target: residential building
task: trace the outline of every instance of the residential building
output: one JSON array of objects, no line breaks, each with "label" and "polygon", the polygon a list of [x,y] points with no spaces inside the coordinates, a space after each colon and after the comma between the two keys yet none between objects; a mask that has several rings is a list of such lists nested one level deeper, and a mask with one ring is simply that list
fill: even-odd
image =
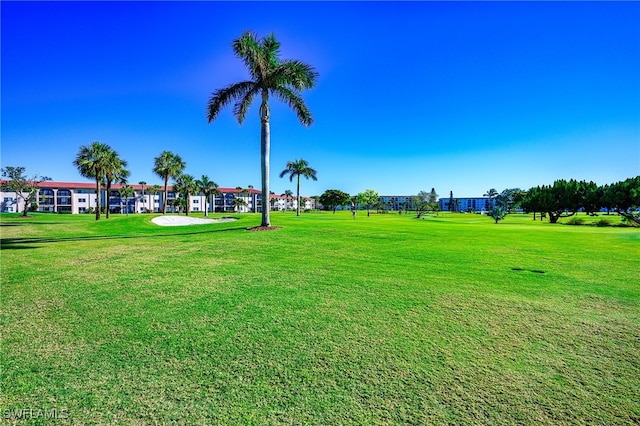
[{"label": "residential building", "polygon": [[490,211],[495,205],[495,199],[486,197],[466,197],[462,198],[458,197],[454,197],[454,205],[450,207],[450,199],[445,197],[439,199],[438,203],[439,205],[440,211],[472,212]]},{"label": "residential building", "polygon": [[[40,183],[36,200],[37,210],[43,212],[54,212],[61,213],[68,212],[72,214],[87,213],[95,209],[97,197],[94,183],[62,182],[45,181]],[[201,194],[190,195],[190,211],[195,212],[201,211],[216,212],[262,212],[262,196],[261,191],[254,189],[245,189],[227,188],[221,187],[218,194],[207,197]],[[127,198],[120,197],[120,189],[124,186],[119,184],[113,184],[109,196],[109,211],[116,213],[132,213],[157,212],[162,211],[164,200],[164,186],[157,194],[149,190],[152,186],[135,184],[130,186],[134,188],[134,196]],[[14,191],[0,191],[0,212],[15,212],[22,211],[24,207],[23,202]],[[295,209],[297,205],[295,198],[286,200],[284,196],[277,196],[272,193],[271,198],[275,198],[274,206],[278,210]],[[177,198],[172,185],[167,187],[167,211],[174,212],[173,201]],[[308,197],[301,197],[304,201],[303,209],[314,209],[314,200]],[[106,190],[102,189],[100,193],[100,204],[106,208]],[[239,204],[236,199],[244,201]]]}]

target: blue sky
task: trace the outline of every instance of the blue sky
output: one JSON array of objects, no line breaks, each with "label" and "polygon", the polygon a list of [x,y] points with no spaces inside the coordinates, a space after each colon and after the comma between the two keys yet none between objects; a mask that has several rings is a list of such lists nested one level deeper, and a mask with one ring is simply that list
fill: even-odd
[{"label": "blue sky", "polygon": [[85,181],[71,164],[79,148],[96,140],[109,144],[129,163],[132,182],[162,183],[152,172],[153,158],[165,149],[180,154],[187,164],[186,172],[197,177],[206,174],[221,186],[260,186],[260,169],[258,104],[252,107],[243,126],[238,124],[229,105],[211,125],[205,120],[205,107],[212,90],[249,78],[242,62],[233,55],[230,43],[246,29],[265,35],[271,31],[282,44],[282,58],[303,60],[315,67],[320,76],[315,88],[302,94],[316,120],[310,128],[300,125],[294,113],[276,100],[272,101],[271,189],[278,194],[296,186],[278,175],[289,159],[304,158],[318,171],[318,182],[302,181],[302,194],[315,195],[334,188],[353,194],[371,188],[382,194],[412,194],[435,187],[439,195],[478,196],[490,189],[527,188],[562,178],[586,179],[605,184],[640,175],[640,2],[159,2],[2,2],[1,6],[1,166],[20,165],[58,181]]}]

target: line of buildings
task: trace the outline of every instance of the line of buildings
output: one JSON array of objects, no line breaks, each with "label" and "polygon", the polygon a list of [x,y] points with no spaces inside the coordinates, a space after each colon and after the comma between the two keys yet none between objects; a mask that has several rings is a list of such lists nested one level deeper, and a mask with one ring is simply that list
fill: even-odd
[{"label": "line of buildings", "polygon": [[[59,182],[46,181],[40,183],[35,205],[37,211],[76,214],[87,213],[96,208],[95,183]],[[262,192],[255,189],[221,188],[218,195],[209,197],[199,194],[190,196],[190,212],[262,212]],[[124,185],[113,184],[109,196],[109,210],[114,213],[141,213],[162,211],[164,200],[164,191],[152,190],[153,186],[136,184],[130,185],[134,191],[133,197],[121,197],[120,190]],[[467,197],[465,198],[454,198],[454,204],[450,206],[450,198],[439,198],[439,211],[475,212],[488,211],[494,206],[495,200],[487,197]],[[384,195],[379,198],[381,209],[395,211],[412,209],[414,196],[400,195]],[[24,209],[23,200],[14,192],[2,190],[0,194],[0,212],[18,212]],[[297,208],[297,198],[270,194],[271,211],[293,210]],[[177,198],[172,185],[167,188],[167,211],[176,212],[172,202]],[[301,197],[303,210],[321,208],[312,197]],[[100,204],[106,208],[106,189],[100,192]]]},{"label": "line of buildings", "polygon": [[[47,181],[40,183],[35,203],[36,211],[77,214],[87,213],[95,209],[97,196],[94,183],[58,182]],[[218,195],[209,197],[199,194],[190,196],[190,212],[206,211],[211,212],[262,212],[262,196],[261,191],[254,189],[221,188]],[[164,190],[154,191],[152,186],[144,185],[130,185],[134,191],[133,196],[125,198],[121,196],[120,191],[124,185],[113,184],[109,196],[109,210],[114,213],[141,213],[162,211],[164,200]],[[24,201],[14,192],[2,190],[0,194],[0,212],[19,212],[24,210]],[[295,197],[287,197],[282,195],[270,194],[271,210],[289,210],[297,208],[297,201]],[[167,187],[167,211],[174,212],[173,201],[177,198],[172,186]],[[301,209],[315,209],[314,199],[307,197],[301,197]],[[107,198],[106,190],[102,189],[100,193],[100,204],[106,208]]]},{"label": "line of buildings", "polygon": [[[438,206],[440,211],[471,212],[479,212],[491,210],[495,205],[495,199],[490,199],[487,197],[476,197],[454,198],[450,207],[450,198],[443,198],[438,199]],[[412,209],[414,196],[406,196],[386,195],[380,197],[381,204],[384,209],[397,211],[402,210]]]}]

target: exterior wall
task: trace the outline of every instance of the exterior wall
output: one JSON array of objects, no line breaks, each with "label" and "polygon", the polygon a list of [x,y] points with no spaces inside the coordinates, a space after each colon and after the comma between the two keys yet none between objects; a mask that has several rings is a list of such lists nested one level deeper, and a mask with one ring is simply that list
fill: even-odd
[{"label": "exterior wall", "polygon": [[[40,212],[68,212],[74,214],[85,214],[91,211],[95,211],[97,198],[95,191],[95,184],[87,182],[76,183],[72,182],[57,182],[48,181],[40,183],[36,201]],[[232,213],[237,211],[233,201],[237,198],[244,200],[245,204],[239,208],[239,213],[254,212],[258,213],[262,211],[262,195],[259,190],[253,189],[243,192],[233,188],[219,188],[222,194],[214,195],[212,204],[210,197],[199,194],[190,196],[190,211],[201,212]],[[164,202],[164,188],[155,194],[149,191],[149,185],[131,185],[134,189],[134,195],[127,200],[120,197],[121,185],[112,185],[109,205],[110,211],[115,213],[126,212],[132,213],[161,212]],[[24,210],[23,201],[19,199],[14,192],[2,191],[0,195],[0,212],[18,212]],[[297,205],[295,199],[286,200],[284,197],[272,195],[276,200],[274,210],[295,209]],[[169,186],[167,196],[168,203],[167,212],[175,212],[172,203],[175,198],[173,188]],[[302,208],[307,209],[314,209],[314,200],[307,197],[301,197],[303,201]],[[102,189],[99,194],[101,207],[106,208],[106,190]]]},{"label": "exterior wall", "polygon": [[401,195],[386,195],[378,198],[383,204],[385,210],[401,210],[411,209],[413,205],[413,196]]},{"label": "exterior wall", "polygon": [[24,207],[24,201],[18,198],[17,193],[12,191],[2,191],[0,194],[0,212],[22,212]]},{"label": "exterior wall", "polygon": [[[490,199],[487,197],[469,197],[463,198],[453,197],[458,201],[458,205],[456,209],[459,212],[470,212],[472,211],[479,212],[491,210],[495,204],[495,199]],[[453,211],[453,208],[450,208],[449,203],[449,198],[444,197],[439,200],[440,211]]]}]

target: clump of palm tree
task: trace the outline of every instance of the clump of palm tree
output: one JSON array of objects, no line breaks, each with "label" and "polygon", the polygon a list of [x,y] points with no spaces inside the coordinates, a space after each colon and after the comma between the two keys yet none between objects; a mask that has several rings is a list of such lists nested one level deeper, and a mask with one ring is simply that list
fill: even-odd
[{"label": "clump of palm tree", "polygon": [[302,176],[308,179],[310,178],[317,182],[316,172],[317,171],[310,167],[307,161],[303,159],[296,160],[287,162],[285,169],[281,172],[279,176],[281,178],[288,174],[290,175],[290,182],[292,182],[293,178],[297,176],[297,216],[300,216],[300,210],[301,212],[300,203],[300,177]]},{"label": "clump of palm tree", "polygon": [[163,151],[158,157],[154,158],[154,165],[153,172],[160,177],[164,179],[164,192],[162,213],[166,215],[167,201],[167,194],[168,182],[171,177],[177,178],[182,172],[186,166],[186,164],[180,156],[169,151]]},{"label": "clump of palm tree", "polygon": [[[210,203],[212,207],[212,211],[215,211],[215,199],[213,199],[213,196],[219,194],[219,187],[217,183],[209,179],[207,175],[202,175],[201,179],[197,181],[197,186],[198,184],[200,190],[205,197],[204,199],[211,198]],[[204,212],[204,216],[207,217],[208,215],[208,210],[206,206],[206,202],[205,200]]]},{"label": "clump of palm tree", "polygon": [[81,146],[73,163],[78,169],[81,175],[87,178],[95,179],[96,185],[96,220],[100,220],[101,208],[101,199],[100,194],[102,187],[105,187],[107,193],[106,204],[107,219],[109,216],[109,191],[111,186],[111,182],[115,180],[122,182],[126,181],[129,173],[125,168],[127,163],[119,157],[117,153],[108,145],[95,140],[91,145],[85,146]]},{"label": "clump of palm tree", "polygon": [[197,180],[195,180],[193,176],[188,174],[181,174],[175,178],[174,191],[176,194],[176,199],[179,198],[177,194],[182,194],[185,200],[185,212],[188,217],[190,209],[190,196],[198,192],[199,190],[199,186]]},{"label": "clump of palm tree", "polygon": [[[235,101],[233,112],[240,124],[242,124],[249,108],[256,96],[260,97],[261,101],[259,112],[261,123],[261,163],[262,195],[266,201],[269,193],[270,151],[270,119],[269,98],[270,94],[283,101],[296,113],[301,124],[308,126],[314,121],[312,115],[301,96],[301,90],[312,88],[315,84],[318,74],[311,66],[301,61],[280,59],[280,44],[272,33],[261,39],[255,34],[247,31],[232,43],[232,48],[236,56],[242,60],[248,69],[251,80],[238,82],[213,92],[207,106],[207,119],[209,123],[215,120],[223,107]],[[263,202],[261,227],[270,227],[269,203]]]}]

